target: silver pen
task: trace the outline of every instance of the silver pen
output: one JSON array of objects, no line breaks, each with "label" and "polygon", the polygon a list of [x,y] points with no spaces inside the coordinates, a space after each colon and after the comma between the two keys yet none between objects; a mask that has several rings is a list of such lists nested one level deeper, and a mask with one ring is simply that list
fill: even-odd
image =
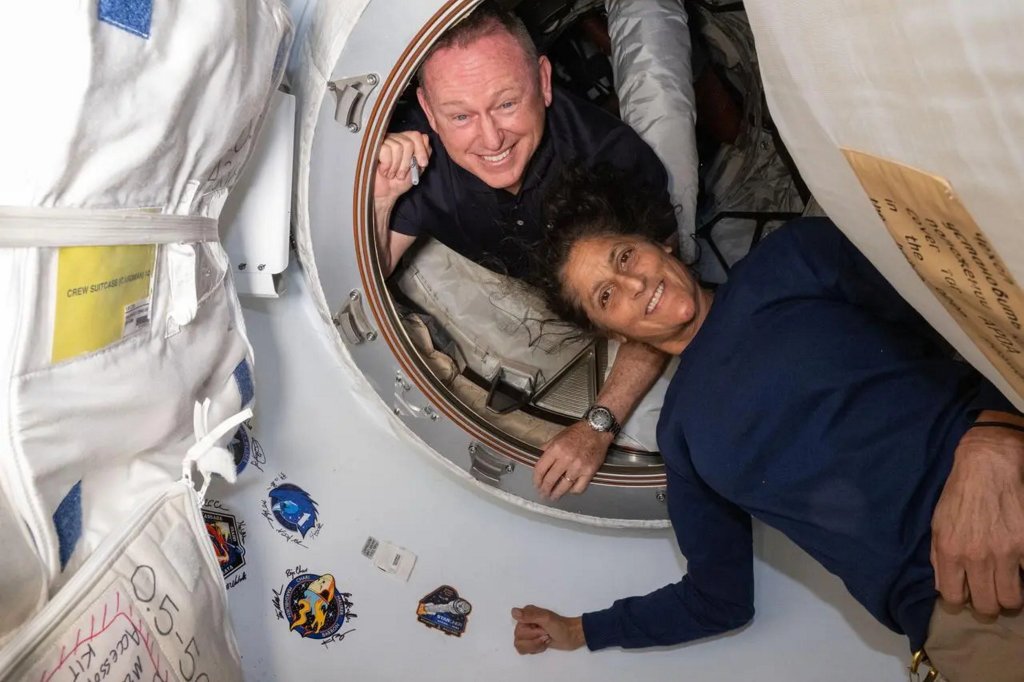
[{"label": "silver pen", "polygon": [[420,181],[420,177],[421,169],[415,157],[413,157],[410,162],[411,182],[412,186],[417,186]]}]

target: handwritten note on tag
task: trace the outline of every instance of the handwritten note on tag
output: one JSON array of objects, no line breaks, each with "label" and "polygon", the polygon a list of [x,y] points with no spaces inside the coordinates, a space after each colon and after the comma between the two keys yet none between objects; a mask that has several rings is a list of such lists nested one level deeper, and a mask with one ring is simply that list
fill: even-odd
[{"label": "handwritten note on tag", "polygon": [[949,182],[944,179],[901,164],[850,149],[842,150],[884,224],[909,263],[988,359],[1019,395],[1024,396],[1024,295],[1000,256],[958,198]]},{"label": "handwritten note on tag", "polygon": [[82,682],[95,679],[124,680],[159,680],[166,681],[178,679],[137,605],[129,596],[129,591],[120,580],[115,582],[102,597],[78,618],[35,664],[23,679],[50,682]]}]

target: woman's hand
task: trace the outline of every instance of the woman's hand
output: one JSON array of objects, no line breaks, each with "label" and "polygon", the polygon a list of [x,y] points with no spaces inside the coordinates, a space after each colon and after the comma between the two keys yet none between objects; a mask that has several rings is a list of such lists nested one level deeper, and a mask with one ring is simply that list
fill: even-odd
[{"label": "woman's hand", "polygon": [[[984,615],[996,615],[1002,609],[1018,609],[1024,602],[1022,590],[1021,569],[1024,564],[1024,433],[1009,429],[985,427],[969,430],[960,441],[954,456],[954,464],[933,515],[931,561],[935,570],[936,588],[947,602],[962,604],[970,600],[973,610]],[[1010,421],[1001,415],[998,421]]]},{"label": "woman's hand", "polygon": [[584,646],[586,642],[583,631],[581,617],[564,617],[552,611],[531,605],[512,609],[512,615],[516,622],[514,633],[514,646],[519,654],[532,654],[544,652],[549,648],[561,650],[574,650]]},{"label": "woman's hand", "polygon": [[411,188],[413,176],[411,172],[412,159],[415,158],[421,170],[426,169],[432,152],[427,134],[414,131],[387,134],[379,152],[374,188],[374,201],[394,201]]}]

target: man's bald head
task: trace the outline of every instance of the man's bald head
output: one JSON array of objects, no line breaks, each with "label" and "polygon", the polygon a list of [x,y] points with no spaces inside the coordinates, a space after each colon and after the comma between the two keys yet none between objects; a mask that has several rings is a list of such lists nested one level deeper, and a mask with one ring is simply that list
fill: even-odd
[{"label": "man's bald head", "polygon": [[429,76],[430,59],[436,52],[450,48],[464,48],[483,37],[498,33],[505,33],[512,37],[521,49],[523,58],[528,64],[535,65],[538,59],[538,51],[525,25],[514,13],[501,9],[488,2],[484,2],[474,12],[447,31],[432,45],[417,70],[417,79],[421,87],[425,87],[425,81]]}]

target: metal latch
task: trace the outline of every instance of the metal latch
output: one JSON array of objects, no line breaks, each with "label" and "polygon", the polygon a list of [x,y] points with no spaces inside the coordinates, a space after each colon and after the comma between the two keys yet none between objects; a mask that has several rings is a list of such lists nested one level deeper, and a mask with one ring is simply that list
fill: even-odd
[{"label": "metal latch", "polygon": [[371,73],[327,82],[327,88],[335,95],[336,103],[335,120],[345,125],[349,131],[356,133],[361,130],[363,111],[366,102],[370,94],[377,86],[380,80],[378,74]]},{"label": "metal latch", "polygon": [[473,477],[482,482],[495,487],[499,487],[501,477],[515,471],[515,463],[503,456],[493,452],[478,442],[471,442],[468,447],[468,451],[471,461],[470,473]]},{"label": "metal latch", "polygon": [[368,318],[363,308],[362,296],[359,290],[352,290],[349,294],[349,300],[341,310],[332,318],[334,323],[339,329],[347,342],[353,345],[359,345],[365,342],[373,342],[377,337],[377,332],[372,329]]},{"label": "metal latch", "polygon": [[408,381],[400,370],[396,370],[395,375],[394,401],[392,405],[392,411],[397,416],[406,416],[416,418],[424,418],[436,422],[441,418],[437,411],[429,404],[420,407],[409,401],[408,396],[412,389],[412,384]]}]

